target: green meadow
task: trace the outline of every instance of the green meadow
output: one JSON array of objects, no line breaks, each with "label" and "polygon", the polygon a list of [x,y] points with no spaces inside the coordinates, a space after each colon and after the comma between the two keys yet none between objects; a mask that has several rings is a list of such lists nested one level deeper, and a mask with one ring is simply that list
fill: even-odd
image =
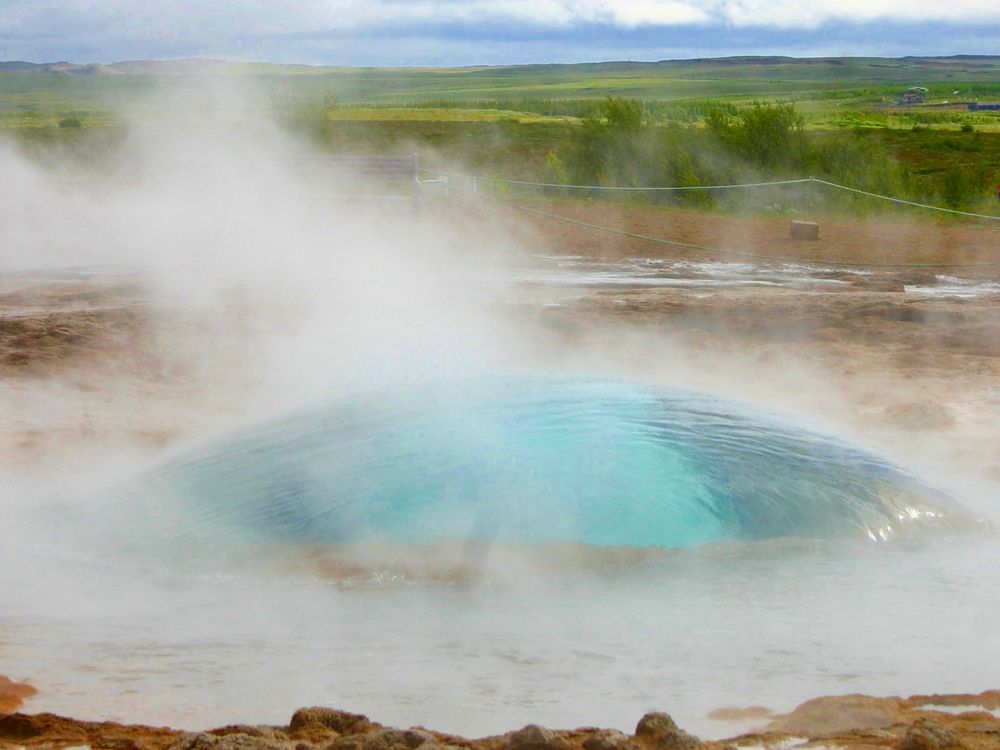
[{"label": "green meadow", "polygon": [[[337,68],[209,61],[125,62],[107,66],[59,64],[39,67],[0,62],[0,130],[29,149],[93,159],[117,147],[133,123],[179,121],[204,116],[206,97],[218,92],[218,108],[251,96],[259,106],[225,114],[232,119],[269,115],[324,150],[356,152],[418,152],[427,166],[453,166],[491,176],[606,185],[700,185],[749,179],[819,176],[858,187],[965,209],[991,209],[1000,170],[1000,112],[969,112],[969,102],[1000,101],[1000,57],[967,56],[948,58],[734,58],[682,61],[430,69]],[[902,96],[913,87],[924,89],[920,103],[901,104]]]}]

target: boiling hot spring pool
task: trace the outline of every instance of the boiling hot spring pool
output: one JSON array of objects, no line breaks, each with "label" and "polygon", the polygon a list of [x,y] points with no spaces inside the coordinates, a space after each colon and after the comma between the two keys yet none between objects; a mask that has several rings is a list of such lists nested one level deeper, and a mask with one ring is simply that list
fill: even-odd
[{"label": "boiling hot spring pool", "polygon": [[260,542],[346,543],[377,539],[406,544],[472,540],[518,543],[569,542],[600,546],[687,547],[713,542],[790,536],[824,538],[862,535],[880,539],[962,521],[964,513],[949,499],[870,453],[708,396],[617,381],[524,377],[445,383],[365,396],[290,417],[197,449],[124,488],[112,515],[126,526],[115,537],[139,542],[144,549],[202,546],[213,551]]},{"label": "boiling hot spring pool", "polygon": [[44,692],[31,709],[197,728],[234,722],[283,723],[298,706],[324,704],[364,712],[379,721],[481,735],[535,722],[553,726],[603,725],[629,729],[647,709],[669,710],[684,727],[710,737],[735,733],[705,718],[716,706],[764,704],[781,711],[818,694],[974,691],[995,687],[998,628],[996,540],[963,504],[869,451],[781,418],[703,394],[615,380],[532,376],[441,383],[355,396],[193,446],[86,502],[14,503],[5,554],[0,663],[10,676],[31,678]]}]

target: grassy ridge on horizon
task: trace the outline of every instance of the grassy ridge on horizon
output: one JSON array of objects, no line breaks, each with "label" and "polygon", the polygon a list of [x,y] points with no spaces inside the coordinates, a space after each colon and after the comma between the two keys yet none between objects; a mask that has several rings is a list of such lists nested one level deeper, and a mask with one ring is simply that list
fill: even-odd
[{"label": "grassy ridge on horizon", "polygon": [[[653,62],[619,62],[449,68],[346,68],[198,60],[121,62],[107,65],[0,63],[0,127],[52,126],[68,114],[88,124],[107,124],[128,111],[130,119],[145,116],[159,120],[171,113],[153,102],[169,91],[172,109],[182,108],[186,90],[194,97],[206,85],[285,101],[314,101],[333,98],[343,107],[440,110],[433,120],[469,119],[469,112],[449,114],[446,110],[487,109],[513,113],[507,117],[524,120],[515,113],[547,117],[586,117],[598,101],[608,96],[642,99],[650,115],[666,121],[699,121],[709,107],[724,103],[742,105],[757,101],[795,101],[813,128],[864,127],[903,127],[962,122],[957,111],[940,112],[960,101],[1000,98],[1000,56],[963,56],[942,58],[820,58],[741,57]],[[928,87],[930,106],[898,112],[889,111],[904,89],[912,84]],[[982,129],[1000,129],[1000,117],[962,114]],[[361,115],[338,112],[339,119],[362,119]],[[433,119],[426,112],[411,119]],[[372,120],[388,119],[386,115],[371,115]]]},{"label": "grassy ridge on horizon", "polygon": [[213,77],[237,80],[266,88],[277,82],[302,96],[333,91],[341,102],[398,104],[427,99],[448,100],[554,98],[599,98],[610,95],[665,100],[694,97],[824,97],[861,89],[896,92],[901,85],[923,85],[932,89],[932,95],[950,93],[956,84],[994,84],[981,93],[1000,94],[1000,57],[961,56],[942,58],[817,58],[743,57],[653,62],[620,62],[448,68],[352,68],[194,60],[176,61],[136,61],[99,65],[0,63],[0,101],[10,100],[9,94],[37,94],[40,99],[70,96],[78,101],[116,99],[116,94],[155,89],[167,80]]}]

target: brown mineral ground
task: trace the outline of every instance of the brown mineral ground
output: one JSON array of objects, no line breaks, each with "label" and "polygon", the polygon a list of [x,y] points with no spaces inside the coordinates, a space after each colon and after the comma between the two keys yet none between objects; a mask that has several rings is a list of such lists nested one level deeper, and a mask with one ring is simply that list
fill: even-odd
[{"label": "brown mineral ground", "polygon": [[[806,289],[760,286],[713,288],[667,287],[586,288],[555,304],[537,305],[539,290],[526,287],[522,304],[509,303],[523,330],[520,354],[543,366],[560,366],[691,386],[814,417],[848,433],[900,446],[900,453],[932,466],[949,460],[991,482],[1000,480],[1000,443],[985,439],[1000,418],[996,387],[1000,374],[1000,307],[997,293],[970,297],[902,293],[903,286],[932,284],[935,274],[919,269],[885,269],[862,276],[848,272],[834,276],[835,285]],[[252,401],[259,358],[257,332],[237,299],[205,316],[151,304],[136,279],[0,277],[0,412],[8,416],[0,427],[0,453],[15,464],[45,461],[74,446],[140,448],[151,452],[195,434],[221,416],[238,417]],[[977,257],[1000,258],[1000,235],[983,228],[930,227],[917,231],[921,242],[936,237],[942,248],[938,256],[921,255],[919,259],[950,259],[952,234],[973,233]],[[639,247],[610,249],[552,228],[531,235],[538,250],[612,255],[639,252]],[[647,221],[705,222],[706,228],[736,219],[694,213],[655,211]],[[879,238],[890,229],[864,224],[861,228]],[[998,280],[1000,267],[975,271]],[[667,250],[645,247],[644,255]]]},{"label": "brown mineral ground", "polygon": [[762,706],[752,706],[744,708],[734,707],[722,707],[715,709],[708,714],[708,718],[719,721],[734,722],[743,722],[747,720],[757,720],[770,718],[774,716],[774,712],[769,708]]},{"label": "brown mineral ground", "polygon": [[[901,218],[899,214],[883,214],[864,219],[822,214],[806,217],[820,222],[820,235],[817,241],[792,240],[787,217],[738,215],[662,207],[616,205],[601,201],[520,201],[523,207],[587,224],[732,253],[716,252],[714,256],[739,260],[740,253],[782,258],[814,259],[860,263],[925,264],[964,264],[1000,261],[1000,233],[995,222],[983,224],[964,222],[937,223],[931,220]],[[566,223],[503,206],[495,220],[524,246],[608,258],[653,256],[688,257],[699,260],[713,257],[713,253],[666,246]],[[452,203],[439,207],[445,221],[455,213]],[[483,204],[472,202],[467,207],[468,212],[481,213]]]},{"label": "brown mineral ground", "polygon": [[0,713],[7,713],[15,711],[21,706],[24,700],[33,696],[37,693],[36,689],[29,684],[11,681],[9,678],[0,675]]}]

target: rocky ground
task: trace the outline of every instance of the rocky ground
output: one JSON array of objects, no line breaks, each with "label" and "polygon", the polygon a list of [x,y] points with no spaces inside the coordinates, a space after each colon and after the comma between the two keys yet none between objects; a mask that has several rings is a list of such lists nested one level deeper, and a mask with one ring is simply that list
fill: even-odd
[{"label": "rocky ground", "polygon": [[859,750],[890,748],[897,750],[994,750],[1000,746],[1000,690],[974,695],[945,695],[881,698],[858,695],[822,698],[806,702],[787,715],[773,716],[765,709],[729,709],[729,714],[743,719],[747,714],[761,716],[763,725],[760,730],[718,741],[704,742],[679,728],[668,714],[656,712],[643,715],[631,736],[619,731],[589,727],[557,731],[532,724],[500,736],[469,739],[417,727],[405,729],[386,727],[364,716],[330,708],[317,707],[298,709],[285,726],[228,726],[195,733],[153,727],[79,721],[50,714],[0,713],[0,748],[92,748],[96,750],[416,750],[455,750],[462,747],[471,750],[726,750],[768,748],[799,748]]}]

